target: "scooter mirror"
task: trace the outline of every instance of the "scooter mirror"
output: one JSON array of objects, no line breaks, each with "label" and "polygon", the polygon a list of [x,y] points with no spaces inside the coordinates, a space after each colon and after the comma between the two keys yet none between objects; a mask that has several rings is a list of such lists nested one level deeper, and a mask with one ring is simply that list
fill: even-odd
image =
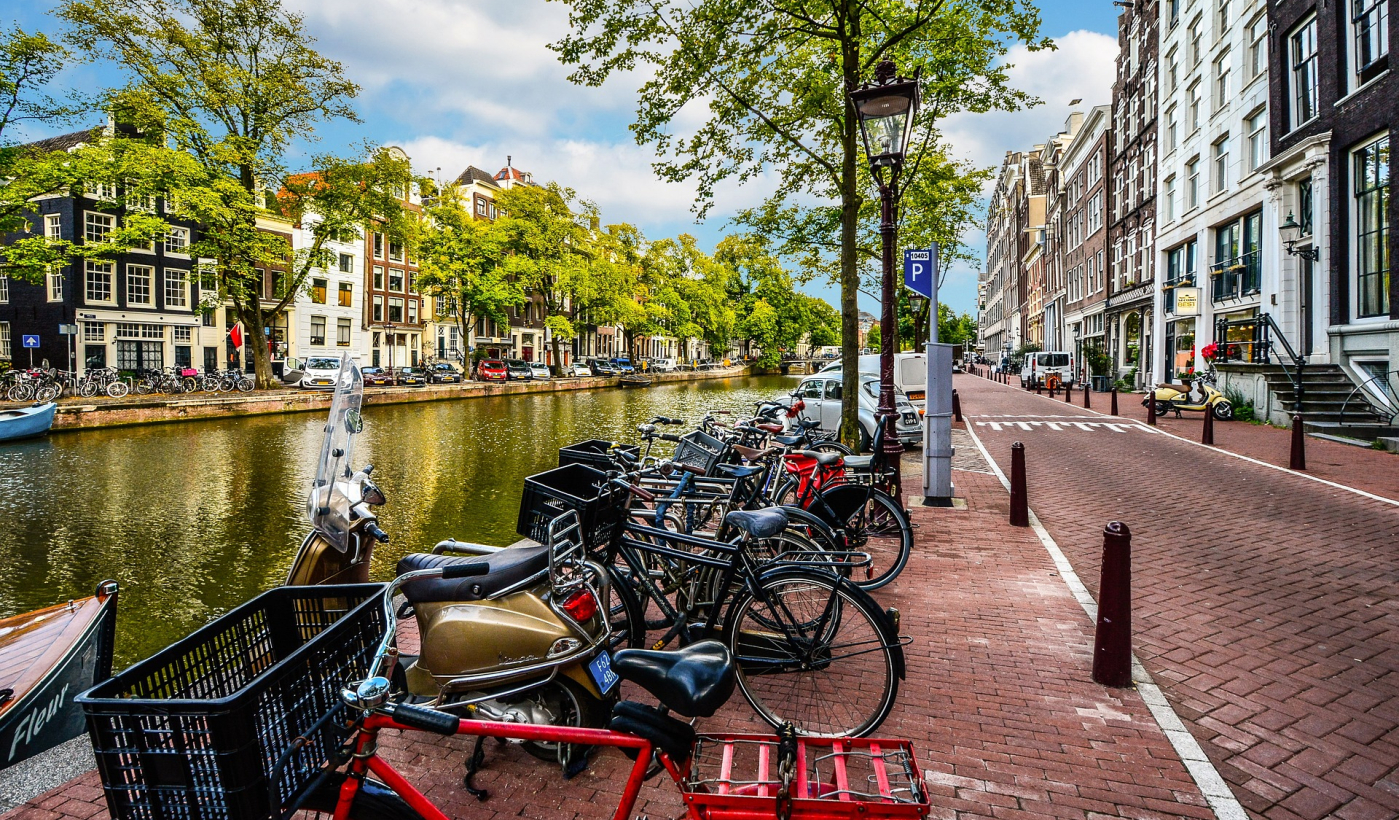
[{"label": "scooter mirror", "polygon": [[345,424],[347,431],[353,434],[357,434],[363,431],[364,424],[362,416],[358,410],[350,409],[345,414]]},{"label": "scooter mirror", "polygon": [[373,506],[380,506],[386,504],[386,498],[382,490],[374,484],[366,481],[363,486],[362,495],[363,502]]}]

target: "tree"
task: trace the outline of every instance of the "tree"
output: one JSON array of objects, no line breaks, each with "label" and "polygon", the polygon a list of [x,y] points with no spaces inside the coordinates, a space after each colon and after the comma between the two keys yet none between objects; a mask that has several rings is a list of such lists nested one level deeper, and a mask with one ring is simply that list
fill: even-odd
[{"label": "tree", "polygon": [[437,321],[449,319],[455,323],[462,338],[466,339],[478,320],[487,318],[503,325],[507,320],[507,309],[523,303],[525,296],[519,284],[506,275],[503,265],[505,237],[494,221],[475,219],[469,207],[463,202],[459,189],[452,187],[440,193],[425,211],[425,225],[418,252],[419,272],[418,283],[424,292],[436,298],[439,306]]},{"label": "tree", "polygon": [[[179,202],[180,209],[201,223],[203,237],[190,251],[213,259],[220,299],[231,299],[241,322],[258,337],[276,311],[285,307],[291,291],[269,310],[262,304],[260,267],[289,253],[284,244],[256,228],[256,218],[285,175],[285,154],[292,140],[313,138],[316,124],[329,119],[357,120],[350,104],[359,87],[345,78],[341,65],[317,53],[300,15],[284,10],[277,0],[65,0],[57,14],[69,24],[68,44],[80,53],[106,54],[128,75],[131,85],[103,101],[117,118],[163,136],[173,148],[190,153],[204,174]],[[273,384],[269,352],[263,344],[251,344],[258,385]]]},{"label": "tree", "polygon": [[944,303],[939,303],[939,342],[961,346],[967,341],[975,341],[977,334],[977,325],[974,317],[964,313],[957,313]]},{"label": "tree", "polygon": [[[564,63],[575,66],[573,82],[598,86],[616,71],[636,71],[650,78],[641,86],[633,131],[638,143],[653,145],[662,157],[653,168],[668,181],[696,181],[698,214],[704,216],[721,181],[747,181],[772,168],[779,182],[763,211],[804,213],[814,199],[826,220],[838,213],[838,241],[828,234],[823,246],[838,261],[844,356],[853,361],[858,334],[859,228],[869,180],[860,153],[857,121],[847,95],[880,60],[894,58],[909,72],[921,72],[925,106],[916,125],[922,135],[910,157],[907,186],[915,186],[922,160],[938,137],[936,121],[952,112],[1018,108],[1032,98],[1009,87],[1003,55],[1014,42],[1036,49],[1050,45],[1038,36],[1039,14],[1026,0],[920,0],[904,3],[881,0],[693,0],[567,0],[573,32],[552,45]],[[846,368],[841,437],[853,445],[858,434],[856,369]],[[708,119],[698,129],[675,127],[682,110],[691,117],[695,104],[708,106]]]},{"label": "tree", "polygon": [[873,323],[866,335],[865,346],[877,350],[880,346],[882,342],[882,337],[879,323]]}]

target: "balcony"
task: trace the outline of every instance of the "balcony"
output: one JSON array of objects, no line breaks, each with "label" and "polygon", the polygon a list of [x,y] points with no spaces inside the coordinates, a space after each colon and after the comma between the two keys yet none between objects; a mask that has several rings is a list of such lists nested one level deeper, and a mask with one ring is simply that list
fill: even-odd
[{"label": "balcony", "polygon": [[1211,298],[1213,302],[1242,299],[1259,293],[1261,280],[1261,255],[1257,250],[1237,257],[1214,264],[1210,267],[1211,285]]}]

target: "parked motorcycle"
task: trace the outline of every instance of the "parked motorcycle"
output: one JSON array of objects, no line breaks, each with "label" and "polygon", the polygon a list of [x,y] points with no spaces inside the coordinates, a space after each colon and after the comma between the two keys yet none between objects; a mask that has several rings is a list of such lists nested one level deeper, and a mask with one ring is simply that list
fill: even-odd
[{"label": "parked motorcycle", "polygon": [[1143,399],[1142,404],[1145,407],[1150,399],[1156,401],[1156,415],[1160,416],[1173,411],[1178,418],[1182,411],[1208,411],[1213,413],[1216,419],[1226,421],[1232,419],[1232,403],[1215,386],[1215,375],[1211,372],[1198,373],[1190,385],[1158,383],[1149,397]]},{"label": "parked motorcycle", "polygon": [[[455,579],[424,578],[406,585],[400,615],[415,614],[422,644],[419,656],[401,658],[399,687],[419,702],[489,720],[598,728],[605,726],[618,693],[617,678],[610,669],[609,649],[641,645],[645,637],[640,605],[624,585],[614,584],[607,569],[587,558],[575,512],[555,518],[546,543],[504,547],[441,541],[431,554],[409,554],[399,561],[395,573],[466,563],[486,563],[487,574]],[[373,509],[386,503],[385,493],[371,480],[372,465],[354,469],[354,444],[365,426],[360,412],[364,380],[348,355],[341,362],[314,483],[306,507],[311,527],[288,573],[287,585],[367,583],[375,543],[389,541]],[[585,759],[581,749],[553,743],[524,741],[525,749],[539,758],[562,763],[567,771],[578,771]]]}]

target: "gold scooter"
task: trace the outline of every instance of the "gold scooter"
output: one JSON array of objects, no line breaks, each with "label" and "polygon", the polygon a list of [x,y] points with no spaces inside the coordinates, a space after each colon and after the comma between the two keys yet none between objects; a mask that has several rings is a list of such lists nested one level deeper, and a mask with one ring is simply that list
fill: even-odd
[{"label": "gold scooter", "polygon": [[1144,408],[1149,400],[1154,400],[1156,404],[1156,415],[1161,416],[1173,410],[1177,418],[1181,416],[1181,411],[1211,411],[1215,418],[1222,421],[1231,420],[1233,414],[1232,403],[1215,386],[1215,376],[1213,372],[1198,373],[1190,385],[1162,383],[1156,385],[1152,393],[1141,402]]},{"label": "gold scooter", "polygon": [[[395,574],[462,563],[486,563],[489,573],[457,579],[419,579],[405,586],[401,616],[412,610],[420,630],[421,654],[402,658],[397,688],[418,702],[494,721],[602,728],[618,695],[617,678],[610,668],[610,649],[641,645],[645,637],[640,605],[624,584],[613,584],[609,570],[587,558],[576,512],[554,518],[545,544],[526,542],[505,548],[452,541],[440,542],[432,553],[409,554],[398,562]],[[312,526],[288,572],[287,585],[367,583],[375,542],[388,542],[373,508],[387,503],[383,491],[371,481],[372,464],[357,470],[352,466],[355,440],[365,427],[360,411],[364,381],[348,355],[342,359],[307,513]],[[524,749],[542,759],[560,762],[569,774],[582,770],[587,752],[561,744],[523,742]],[[471,770],[481,763],[478,747]]]}]

